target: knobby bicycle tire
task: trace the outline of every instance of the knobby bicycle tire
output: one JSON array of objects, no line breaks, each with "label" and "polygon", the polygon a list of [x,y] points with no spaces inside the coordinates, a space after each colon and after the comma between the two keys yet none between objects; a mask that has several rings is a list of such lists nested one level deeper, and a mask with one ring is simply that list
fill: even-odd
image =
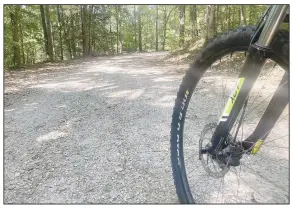
[{"label": "knobby bicycle tire", "polygon": [[[183,142],[183,137],[184,125],[187,108],[193,92],[200,79],[208,67],[215,61],[226,54],[238,51],[247,52],[251,39],[256,29],[254,26],[247,26],[226,33],[214,39],[200,52],[195,60],[186,73],[180,86],[173,111],[171,127],[171,133],[170,144],[172,169],[173,177],[177,195],[180,203],[195,203],[191,192],[189,186],[184,163]],[[273,52],[269,58],[288,71],[289,65],[289,35],[288,31],[280,30],[277,35],[272,45]]]}]

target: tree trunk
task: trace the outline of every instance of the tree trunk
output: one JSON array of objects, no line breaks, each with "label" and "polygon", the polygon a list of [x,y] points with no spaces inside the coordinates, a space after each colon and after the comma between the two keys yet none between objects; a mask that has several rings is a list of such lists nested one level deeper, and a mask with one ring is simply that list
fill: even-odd
[{"label": "tree trunk", "polygon": [[198,36],[198,32],[197,19],[197,12],[196,5],[191,5],[190,8],[190,16],[192,24],[191,23],[192,27],[191,34],[192,40],[193,38]]},{"label": "tree trunk", "polygon": [[30,64],[29,56],[30,52],[28,47],[27,49],[26,54],[26,63],[29,64]]},{"label": "tree trunk", "polygon": [[70,30],[69,34],[71,34],[70,42],[72,53],[73,58],[77,57],[76,56],[76,50],[75,35],[74,19],[73,13],[72,15],[72,11],[70,11]]},{"label": "tree trunk", "polygon": [[190,5],[189,8],[189,13],[191,24],[191,30],[190,35],[191,33],[191,38],[194,39],[194,35],[195,31],[194,33],[195,28],[194,30],[195,26],[194,21],[194,10],[193,5]]},{"label": "tree trunk", "polygon": [[162,49],[164,52],[165,48],[166,36],[167,20],[166,22],[167,15],[166,10],[166,6],[164,6],[164,16],[163,14],[164,18],[164,22],[163,35]]},{"label": "tree trunk", "polygon": [[36,48],[34,46],[33,53],[33,58],[32,63],[35,64],[36,60],[35,61],[36,57],[35,59],[36,55]]},{"label": "tree trunk", "polygon": [[183,47],[184,43],[184,39],[185,27],[185,5],[181,5],[180,7],[179,5],[179,11],[180,9],[179,14],[179,46],[182,47]]},{"label": "tree trunk", "polygon": [[115,52],[114,51],[114,46],[112,32],[112,23],[110,19],[110,39],[111,49],[111,53]]},{"label": "tree trunk", "polygon": [[214,17],[215,7],[214,5],[207,5],[206,12],[206,30],[204,44],[205,45],[207,44],[209,39],[213,37],[214,33],[214,31],[212,31],[213,26],[214,22],[213,23],[214,18],[212,17]]},{"label": "tree trunk", "polygon": [[69,30],[67,32],[64,22],[64,15],[63,15],[64,13],[62,5],[60,5],[61,13],[61,19],[63,27],[63,31],[64,37],[67,47],[70,59],[72,59],[72,54],[71,45],[70,41]]},{"label": "tree trunk", "polygon": [[[119,17],[119,36],[120,50],[119,48],[121,55],[123,52],[123,44],[124,38],[122,32],[122,21],[120,19],[120,15]],[[118,8],[119,12],[119,16],[121,13],[121,6],[120,4]]]},{"label": "tree trunk", "polygon": [[62,33],[63,25],[61,19],[60,10],[60,6],[62,5],[57,5],[57,9],[58,23],[59,31],[60,47],[60,54],[61,52],[60,57],[61,61],[62,60],[64,59],[63,52]]},{"label": "tree trunk", "polygon": [[48,41],[47,28],[45,16],[44,6],[42,5],[40,5],[41,18],[42,22],[43,31],[44,35],[44,39],[45,47],[46,55],[49,56],[48,45]]},{"label": "tree trunk", "polygon": [[158,50],[158,5],[156,5],[156,22],[155,27],[156,25],[155,32],[155,37],[156,35],[155,42],[155,48],[157,52]]},{"label": "tree trunk", "polygon": [[134,30],[135,36],[134,43],[135,51],[137,51],[137,19],[136,15],[137,17],[136,12],[136,7],[134,4]]},{"label": "tree trunk", "polygon": [[227,23],[227,29],[229,32],[230,28],[230,21],[231,15],[230,17],[231,9],[229,5],[227,6],[228,10]]},{"label": "tree trunk", "polygon": [[57,33],[56,35],[56,30],[55,32],[52,28],[52,44],[53,48],[52,46],[53,50],[53,60],[54,60],[57,58],[55,57],[59,55],[55,53],[57,53],[57,51],[55,51],[55,44],[54,46],[55,40],[55,36],[58,35],[58,31],[57,29]]},{"label": "tree trunk", "polygon": [[45,5],[45,10],[46,18],[47,28],[48,44],[48,50],[49,60],[52,61],[53,61],[54,57],[52,56],[54,55],[53,52],[53,43],[52,39],[51,24],[50,20],[49,5]]},{"label": "tree trunk", "polygon": [[196,37],[200,36],[199,35],[199,25],[198,16],[197,7],[198,6],[194,5],[194,16],[195,20],[196,32]]},{"label": "tree trunk", "polygon": [[22,20],[21,22],[22,17],[21,15],[20,24],[19,23],[20,28],[21,42],[21,50],[22,60],[22,64],[25,65],[25,53],[24,42],[23,31]]},{"label": "tree trunk", "polygon": [[145,36],[143,43],[144,47],[143,47],[145,52],[146,50],[147,52],[148,46],[147,48],[148,38],[148,33],[149,29],[148,26],[148,22],[147,22],[143,25],[145,29],[144,32],[145,30],[144,34],[144,38]]},{"label": "tree trunk", "polygon": [[215,37],[217,34],[217,29],[219,28],[219,24],[218,15],[219,5],[216,5],[216,7],[214,7],[214,11],[213,22],[213,31]]},{"label": "tree trunk", "polygon": [[235,5],[233,6],[232,19],[232,23],[231,21],[232,25],[232,28],[234,28],[235,18],[236,20],[235,16],[236,10]]},{"label": "tree trunk", "polygon": [[82,11],[81,16],[83,20],[82,22],[83,38],[83,56],[88,56],[89,54],[89,33],[88,16],[87,5],[83,5],[82,7]]},{"label": "tree trunk", "polygon": [[141,11],[139,11],[138,14],[138,37],[139,47],[139,51],[142,52],[142,28],[141,15]]},{"label": "tree trunk", "polygon": [[246,23],[245,16],[244,5],[241,5],[240,8],[240,26],[244,26]]},{"label": "tree trunk", "polygon": [[18,5],[12,6],[14,9],[14,11],[11,11],[10,14],[12,30],[13,46],[13,58],[14,66],[18,68],[21,66],[21,58],[20,51],[19,34],[19,24],[20,6]]},{"label": "tree trunk", "polygon": [[167,8],[168,7],[164,6],[164,30],[163,37],[162,50],[165,50],[166,37],[167,23],[169,19],[170,15],[174,9],[176,7],[174,7],[170,10],[168,14],[167,13]]},{"label": "tree trunk", "polygon": [[116,5],[116,37],[117,35],[116,40],[116,52],[118,55],[119,51],[119,5]]},{"label": "tree trunk", "polygon": [[93,28],[92,23],[92,19],[93,9],[94,5],[91,5],[88,15],[89,18],[88,27],[89,32],[88,30],[89,36],[89,55],[93,54],[92,53],[92,47],[91,43],[93,38],[92,32]]},{"label": "tree trunk", "polygon": [[248,22],[251,26],[252,22],[252,18],[251,20],[252,14],[252,6],[254,5],[249,5],[249,17]]}]

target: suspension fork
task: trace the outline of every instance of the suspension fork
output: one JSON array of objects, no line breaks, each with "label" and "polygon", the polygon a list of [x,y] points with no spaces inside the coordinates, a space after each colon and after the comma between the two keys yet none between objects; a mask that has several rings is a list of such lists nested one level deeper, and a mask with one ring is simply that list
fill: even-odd
[{"label": "suspension fork", "polygon": [[[254,84],[260,73],[262,68],[265,63],[267,55],[271,52],[270,46],[275,37],[288,9],[288,5],[275,5],[270,7],[269,13],[266,17],[265,21],[261,22],[256,33],[253,38],[250,46],[248,52],[249,52],[247,56],[234,91],[229,98],[225,106],[221,117],[215,130],[211,140],[211,147],[209,147],[207,151],[213,154],[217,152],[216,150],[221,144],[222,139],[227,137],[231,129],[251,90]],[[255,142],[259,138],[252,137],[246,142]]]},{"label": "suspension fork", "polygon": [[264,113],[254,131],[249,137],[242,142],[242,146],[243,146],[245,150],[250,150],[253,154],[257,153],[258,150],[260,146],[264,141],[267,137],[287,105],[289,101],[289,74],[286,72],[283,76],[275,92]]}]

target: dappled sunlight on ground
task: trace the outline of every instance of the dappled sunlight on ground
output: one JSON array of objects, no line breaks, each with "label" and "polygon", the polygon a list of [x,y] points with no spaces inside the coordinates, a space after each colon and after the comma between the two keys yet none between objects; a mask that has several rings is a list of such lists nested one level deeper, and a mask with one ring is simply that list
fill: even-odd
[{"label": "dappled sunlight on ground", "polygon": [[146,54],[148,53],[111,57],[102,57],[89,59],[71,64],[64,65],[59,68],[57,64],[40,70],[20,72],[13,72],[6,74],[5,81],[4,113],[5,121],[5,201],[10,202],[45,202],[64,203],[68,202],[95,203],[117,202],[122,203],[144,202],[153,203],[158,202],[160,197],[152,194],[154,190],[169,202],[177,202],[172,182],[169,155],[169,132],[173,104],[182,76],[176,72],[176,67],[159,61],[166,53]]},{"label": "dappled sunlight on ground", "polygon": [[[188,65],[177,65],[163,62],[166,53],[160,52],[90,58],[60,65],[54,64],[39,70],[32,70],[21,72],[12,72],[5,75],[4,108],[5,129],[4,133],[5,177],[5,202],[26,203],[160,203],[162,197],[166,203],[178,203],[173,184],[170,163],[169,142],[171,118],[174,103],[181,80]],[[196,90],[197,95],[194,99],[200,104],[191,105],[187,112],[200,112],[188,115],[185,119],[194,119],[198,124],[186,123],[186,128],[191,129],[192,136],[201,133],[200,128],[204,121],[218,121],[218,115],[225,104],[222,100],[218,101],[214,98],[223,98],[220,89],[225,88],[227,98],[234,87],[234,74],[225,72],[219,73],[208,73]],[[279,154],[274,151],[260,153],[267,159],[272,158],[285,165],[283,160],[288,154],[288,150],[284,150]],[[275,86],[270,85],[261,92],[263,95]],[[252,191],[241,189],[251,198]],[[281,141],[275,141],[273,145],[284,145]],[[261,111],[254,111],[252,115],[259,115]],[[198,147],[189,145],[190,151]],[[285,126],[280,126],[280,131],[285,130]],[[231,181],[235,182],[236,178],[230,176]],[[278,132],[272,132],[271,137],[275,136]],[[203,182],[199,188],[205,188]],[[216,192],[210,192],[215,198]],[[260,80],[261,85],[266,80]]]},{"label": "dappled sunlight on ground", "polygon": [[63,132],[58,131],[55,131],[51,132],[45,135],[39,136],[41,137],[36,138],[36,141],[40,142],[45,141],[52,140],[65,137],[68,136]]},{"label": "dappled sunlight on ground", "polygon": [[29,88],[42,88],[56,90],[66,90],[68,93],[68,90],[73,91],[83,91],[90,90],[96,88],[100,88],[110,86],[110,84],[105,84],[101,83],[97,84],[96,81],[94,81],[90,79],[81,79],[83,80],[69,81],[53,83],[41,84],[35,85],[32,87]]}]

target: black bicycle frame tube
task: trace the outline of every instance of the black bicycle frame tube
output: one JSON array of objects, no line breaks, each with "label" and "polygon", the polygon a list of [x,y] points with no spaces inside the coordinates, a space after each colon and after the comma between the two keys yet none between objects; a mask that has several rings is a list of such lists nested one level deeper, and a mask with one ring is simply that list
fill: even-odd
[{"label": "black bicycle frame tube", "polygon": [[210,150],[214,153],[213,151],[217,148],[218,144],[222,141],[222,138],[226,138],[238,115],[254,84],[259,75],[264,64],[266,60],[259,54],[253,54],[254,49],[252,47],[251,53],[249,53],[246,59],[245,63],[241,72],[239,76],[239,80],[234,91],[228,100],[218,124],[213,135],[211,140],[212,146]]},{"label": "black bicycle frame tube", "polygon": [[[286,14],[287,8],[288,10],[288,5],[274,5],[271,9],[266,19],[265,18],[265,23],[257,41],[249,47],[249,53],[247,57],[239,77],[236,87],[234,91],[231,95],[226,104],[224,110],[216,128],[212,137],[211,141],[212,145],[207,151],[211,153],[216,153],[216,149],[220,144],[222,138],[226,138],[238,115],[254,84],[260,73],[262,68],[265,63],[266,59],[265,57],[272,42],[278,31],[280,24],[283,20]],[[252,140],[256,141],[257,137]],[[270,34],[264,34],[268,32]]]},{"label": "black bicycle frame tube", "polygon": [[254,131],[249,137],[242,142],[242,144],[245,150],[250,150],[253,145],[258,141],[263,142],[269,134],[271,130],[284,110],[287,105],[289,101],[289,74],[286,72],[283,76],[275,92],[264,113]]}]

